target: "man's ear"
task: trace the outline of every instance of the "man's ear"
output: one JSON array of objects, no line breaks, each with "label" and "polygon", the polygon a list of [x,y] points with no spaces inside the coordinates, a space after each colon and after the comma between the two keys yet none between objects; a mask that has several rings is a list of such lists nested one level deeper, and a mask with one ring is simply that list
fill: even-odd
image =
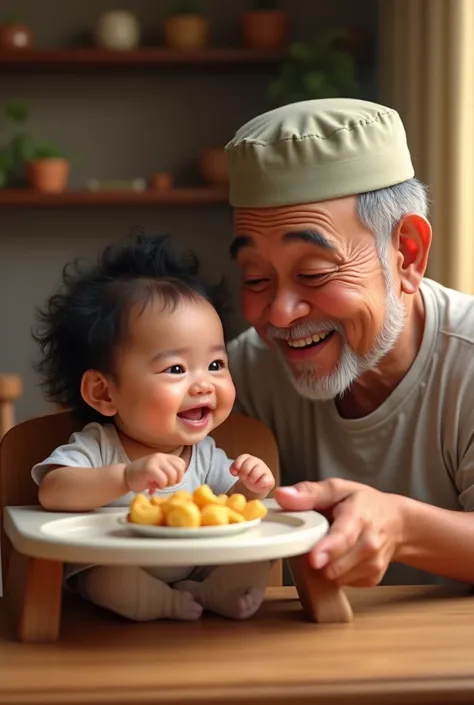
[{"label": "man's ear", "polygon": [[398,265],[401,287],[402,291],[407,294],[414,294],[418,289],[426,270],[432,235],[431,225],[425,217],[415,214],[407,214],[399,222],[394,232],[395,244],[398,251]]},{"label": "man's ear", "polygon": [[89,369],[84,373],[81,382],[81,396],[87,404],[104,416],[111,417],[115,416],[117,412],[116,408],[110,396],[109,383],[105,376],[96,370]]}]

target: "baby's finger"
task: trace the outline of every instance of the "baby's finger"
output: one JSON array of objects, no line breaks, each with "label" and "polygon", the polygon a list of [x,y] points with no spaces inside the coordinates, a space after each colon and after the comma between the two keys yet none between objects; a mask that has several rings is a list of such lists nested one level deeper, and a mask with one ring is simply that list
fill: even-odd
[{"label": "baby's finger", "polygon": [[273,476],[268,474],[266,471],[259,479],[257,482],[258,486],[262,488],[273,487],[274,481]]},{"label": "baby's finger", "polygon": [[163,469],[154,469],[154,471],[150,474],[149,479],[149,483],[156,483],[156,488],[163,489],[169,485],[169,481],[168,477],[166,473]]},{"label": "baby's finger", "polygon": [[177,470],[177,471],[184,472],[186,465],[185,461],[181,458],[177,456],[170,455],[168,460],[169,464]]},{"label": "baby's finger", "polygon": [[240,472],[242,467],[248,456],[246,455],[242,455],[240,456],[239,456],[235,459],[230,467],[230,471],[233,476],[237,476]]},{"label": "baby's finger", "polygon": [[251,482],[253,485],[257,484],[264,474],[261,469],[262,468],[256,467],[252,467],[249,472],[247,476],[247,481]]}]

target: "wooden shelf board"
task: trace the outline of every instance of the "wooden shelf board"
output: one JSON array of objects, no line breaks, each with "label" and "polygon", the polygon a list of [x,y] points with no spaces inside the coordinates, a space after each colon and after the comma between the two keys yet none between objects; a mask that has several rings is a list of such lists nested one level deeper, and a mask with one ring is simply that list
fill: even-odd
[{"label": "wooden shelf board", "polygon": [[152,190],[140,191],[101,191],[97,192],[81,191],[67,191],[56,194],[45,194],[31,190],[9,189],[0,190],[0,208],[5,207],[66,207],[121,206],[172,206],[176,205],[187,206],[219,204],[228,204],[228,193],[226,189],[210,187],[193,187],[191,188],[177,188],[165,193],[158,193]]},{"label": "wooden shelf board", "polygon": [[0,50],[0,69],[18,68],[39,69],[44,68],[60,70],[74,68],[152,67],[186,65],[244,65],[275,64],[282,60],[284,56],[282,52],[261,52],[240,48],[212,48],[194,51],[179,51],[156,47],[142,48],[131,51],[114,51],[92,48],[69,48]]}]

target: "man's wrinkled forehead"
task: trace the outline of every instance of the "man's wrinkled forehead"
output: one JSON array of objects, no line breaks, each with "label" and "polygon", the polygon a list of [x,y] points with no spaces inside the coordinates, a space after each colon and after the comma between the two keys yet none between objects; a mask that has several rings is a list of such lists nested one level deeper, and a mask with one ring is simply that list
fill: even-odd
[{"label": "man's wrinkled forehead", "polygon": [[304,245],[306,252],[312,248],[326,259],[330,259],[336,262],[340,260],[342,256],[338,222],[341,210],[352,215],[354,208],[350,203],[343,204],[342,199],[336,204],[305,204],[286,208],[264,209],[235,209],[234,214],[234,238],[230,248],[230,253],[233,259],[237,259],[239,253],[251,250],[286,248],[296,244]]}]

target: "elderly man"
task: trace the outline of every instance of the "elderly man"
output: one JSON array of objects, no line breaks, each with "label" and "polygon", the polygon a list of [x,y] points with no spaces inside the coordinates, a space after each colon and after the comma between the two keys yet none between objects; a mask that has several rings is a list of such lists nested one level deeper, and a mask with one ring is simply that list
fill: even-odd
[{"label": "elderly man", "polygon": [[474,584],[474,408],[474,299],[424,278],[431,238],[426,190],[415,177],[403,125],[397,113],[390,108],[358,100],[330,99],[291,104],[262,115],[244,125],[227,146],[230,166],[230,200],[235,209],[235,237],[231,249],[241,271],[242,311],[252,327],[230,344],[230,359],[241,411],[266,423],[275,433],[281,453],[283,484],[297,484],[278,491],[278,501],[286,508],[326,511],[332,519],[331,532],[314,548],[311,564],[342,585],[437,582],[442,577]]}]

